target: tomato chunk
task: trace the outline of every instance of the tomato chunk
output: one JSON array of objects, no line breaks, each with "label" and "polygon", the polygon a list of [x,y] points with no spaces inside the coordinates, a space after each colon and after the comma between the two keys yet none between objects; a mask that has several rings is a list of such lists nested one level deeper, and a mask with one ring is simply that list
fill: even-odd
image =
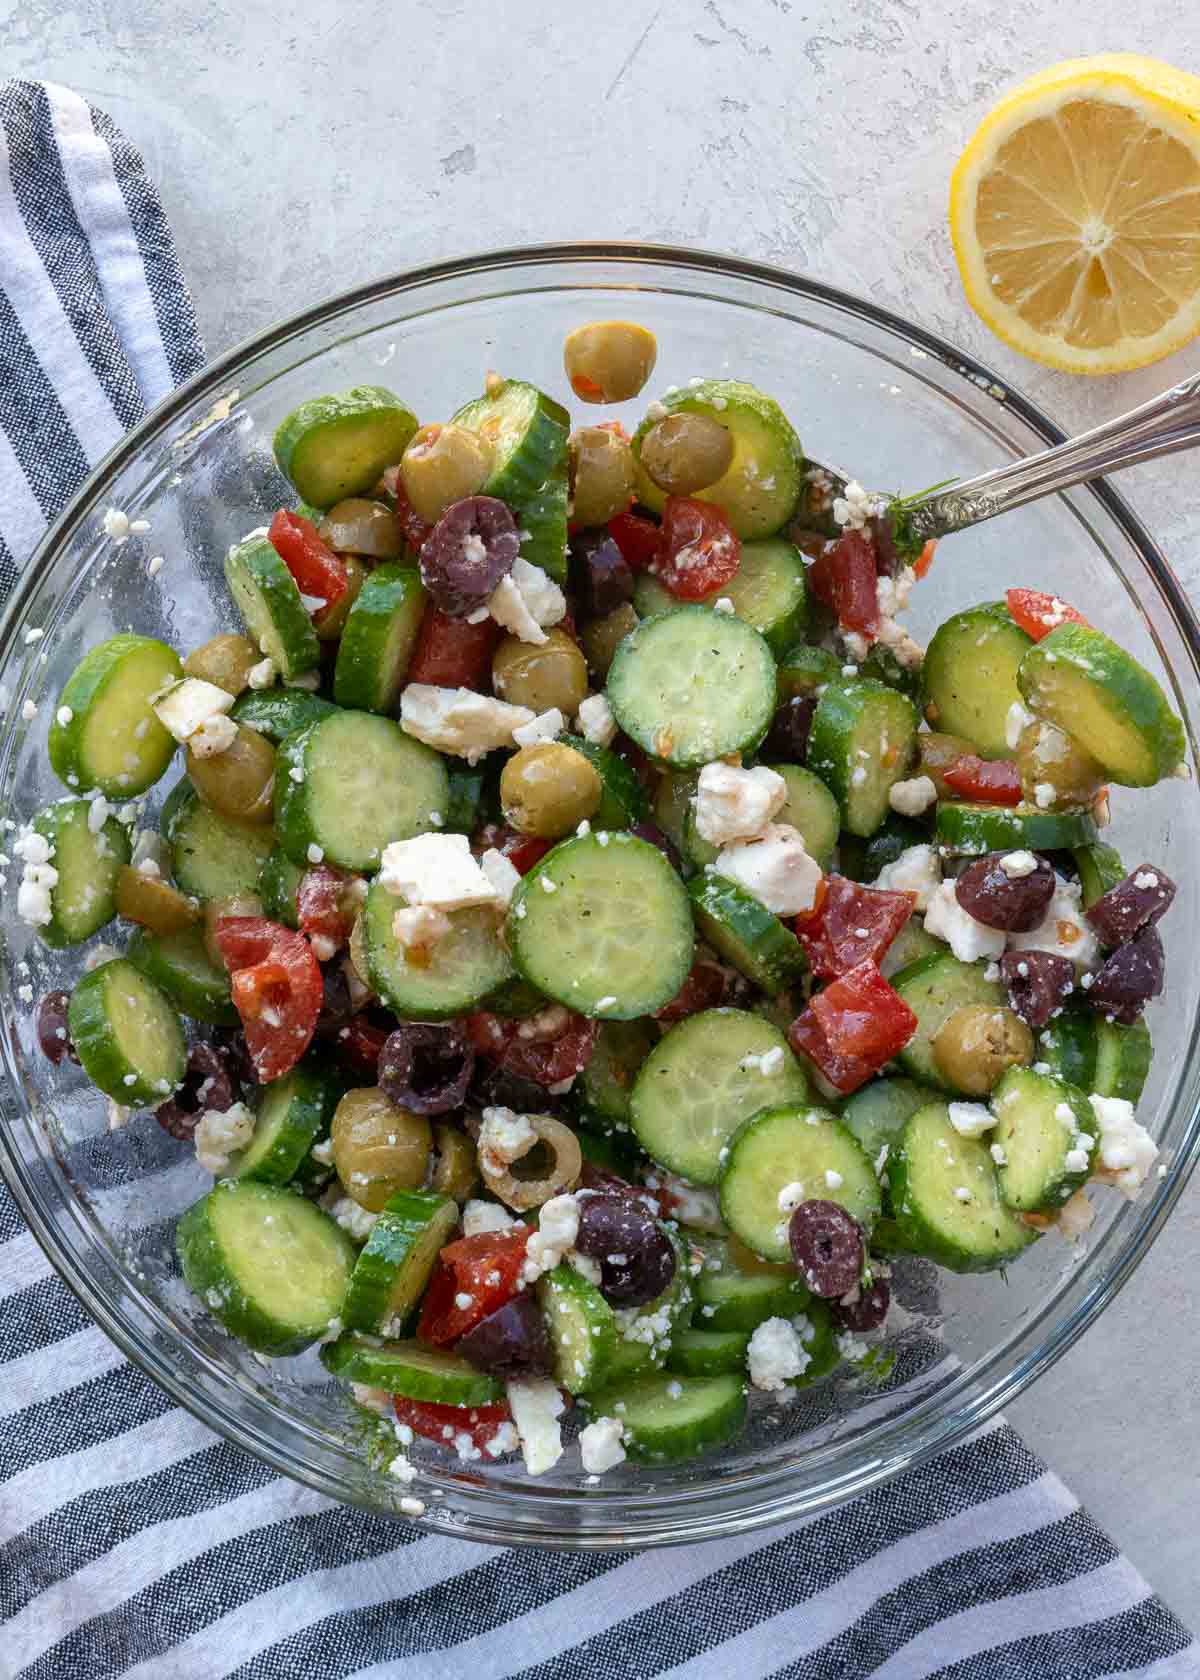
[{"label": "tomato chunk", "polygon": [[489,1056],[512,1075],[549,1087],[578,1076],[591,1060],[600,1024],[553,1004],[540,1014],[523,1021],[501,1018],[488,1011],[475,1011],[466,1021],[468,1035],[477,1052]]},{"label": "tomato chunk", "polygon": [[858,1089],[876,1074],[878,1067],[870,1058],[861,1056],[846,1057],[836,1054],[829,1044],[823,1027],[810,1006],[793,1022],[787,1033],[789,1042],[794,1050],[808,1057],[818,1071],[839,1094],[847,1095]]},{"label": "tomato chunk", "polygon": [[812,592],[833,611],[841,627],[874,637],[879,625],[876,564],[874,548],[868,536],[862,531],[848,530],[821,553],[808,570],[807,581]]},{"label": "tomato chunk", "polygon": [[700,957],[695,961],[677,996],[655,1013],[655,1018],[662,1023],[673,1023],[704,1010],[719,1006],[724,997],[726,988],[726,975],[719,965]]},{"label": "tomato chunk", "polygon": [[663,534],[661,528],[650,519],[625,511],[608,521],[607,529],[627,563],[634,571],[645,571],[659,560],[663,548]]},{"label": "tomato chunk", "polygon": [[738,570],[741,551],[740,541],[718,509],[707,502],[685,497],[669,497],[665,504],[662,527],[663,548],[658,563],[657,576],[665,588],[679,600],[697,601],[728,583]]},{"label": "tomato chunk", "polygon": [[1016,805],[1021,801],[1022,791],[1020,775],[1015,763],[1009,760],[984,760],[975,755],[964,754],[949,764],[942,772],[942,781],[953,793],[966,800],[1003,805]]},{"label": "tomato chunk", "polygon": [[[301,932],[316,942],[317,956],[325,960],[348,942],[358,908],[356,885],[359,878],[344,870],[323,863],[307,869],[301,877],[296,893],[297,921]],[[327,941],[334,949],[323,952],[320,941]]]},{"label": "tomato chunk", "polygon": [[[393,1396],[396,1419],[424,1438],[450,1447],[455,1436],[466,1433],[474,1447],[482,1449],[495,1437],[500,1424],[511,1420],[511,1412],[507,1403],[501,1402],[471,1407],[459,1407],[438,1403],[413,1400],[403,1396]],[[448,1427],[454,1432],[449,1437],[444,1433]]]},{"label": "tomato chunk", "polygon": [[493,823],[485,826],[479,833],[477,845],[479,850],[498,849],[522,877],[550,850],[551,842],[540,837],[524,835],[502,823]]},{"label": "tomato chunk", "polygon": [[874,961],[865,960],[813,996],[811,1006],[824,1031],[826,1040],[834,1054],[847,1057],[867,1057],[881,1067],[908,1042],[917,1026],[917,1016],[884,977]]},{"label": "tomato chunk", "polygon": [[260,1084],[280,1078],[300,1059],[312,1039],[323,998],[322,972],[310,945],[301,934],[261,917],[223,916],[216,921],[215,938],[231,977],[231,997],[242,1021],[250,1057]]},{"label": "tomato chunk", "polygon": [[[460,1239],[443,1248],[425,1293],[417,1331],[418,1338],[434,1345],[450,1344],[516,1295],[531,1230],[520,1224],[507,1231],[486,1233]],[[461,1307],[457,1302],[469,1298],[469,1304]]]},{"label": "tomato chunk", "polygon": [[1006,591],[1006,602],[1010,616],[1034,641],[1039,641],[1061,624],[1069,623],[1087,626],[1089,622],[1076,609],[1052,594],[1025,588],[1013,588]]},{"label": "tomato chunk", "polygon": [[477,688],[490,679],[492,656],[503,632],[502,627],[489,617],[480,623],[472,624],[465,619],[452,618],[431,604],[427,603],[406,677],[406,681],[430,684],[436,686]]},{"label": "tomato chunk", "polygon": [[860,885],[836,874],[825,878],[824,891],[813,910],[795,918],[794,925],[814,974],[821,978],[836,978],[866,960],[878,963],[913,911],[917,899],[913,893],[887,891]]},{"label": "tomato chunk", "polygon": [[359,1012],[336,1032],[336,1042],[338,1050],[357,1067],[375,1077],[379,1058],[389,1033],[387,1029],[376,1024],[366,1012]]},{"label": "tomato chunk", "polygon": [[324,543],[313,522],[282,508],[274,516],[268,531],[268,538],[295,581],[302,594],[320,599],[326,610],[340,600],[348,588],[348,569],[338,555]]},{"label": "tomato chunk", "polygon": [[419,518],[408,499],[401,477],[399,463],[385,469],[381,479],[385,493],[392,498],[394,511],[405,539],[410,548],[418,554],[433,527]]},{"label": "tomato chunk", "polygon": [[926,541],[919,556],[914,565],[914,575],[919,580],[924,579],[932,567],[938,542],[937,538],[931,538]]}]

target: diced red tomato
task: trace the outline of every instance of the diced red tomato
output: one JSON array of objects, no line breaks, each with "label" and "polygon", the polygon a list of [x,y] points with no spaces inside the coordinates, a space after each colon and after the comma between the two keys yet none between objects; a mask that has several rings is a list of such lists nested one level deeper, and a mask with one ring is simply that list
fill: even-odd
[{"label": "diced red tomato", "polygon": [[666,500],[662,525],[663,547],[656,574],[665,588],[678,599],[692,601],[700,600],[728,583],[740,566],[741,544],[722,513],[712,504],[693,498],[671,496]]},{"label": "diced red tomato", "polygon": [[887,891],[860,885],[836,874],[825,878],[824,889],[812,911],[796,917],[793,926],[804,947],[812,972],[820,978],[834,979],[868,959],[877,964],[912,913],[916,902],[914,893]]},{"label": "diced red tomato", "polygon": [[916,578],[920,580],[926,577],[932,566],[937,546],[938,539],[931,538],[926,541],[919,556],[914,565],[914,573]]},{"label": "diced red tomato", "polygon": [[475,688],[490,679],[492,656],[503,632],[502,627],[489,617],[480,623],[472,624],[461,618],[453,618],[431,604],[426,604],[416,644],[405,680],[438,686]]},{"label": "diced red tomato", "polygon": [[870,539],[863,531],[847,530],[840,538],[828,545],[807,570],[808,584],[814,595],[833,611],[843,628],[871,636],[877,632],[879,623],[875,553]]},{"label": "diced red tomato", "polygon": [[383,1046],[389,1034],[387,1030],[375,1024],[364,1011],[352,1017],[336,1034],[337,1049],[349,1060],[374,1077]]},{"label": "diced red tomato", "polygon": [[550,849],[551,841],[538,837],[524,835],[504,824],[487,824],[479,835],[477,844],[480,850],[498,849],[523,877]]},{"label": "diced red tomato", "polygon": [[716,963],[700,958],[695,961],[677,996],[655,1013],[655,1018],[664,1023],[672,1023],[707,1009],[716,1007],[722,1002],[726,988],[726,974]]},{"label": "diced red tomato", "polygon": [[1016,805],[1021,801],[1022,791],[1020,775],[1015,763],[1009,760],[985,760],[975,755],[964,754],[945,768],[941,773],[943,782],[956,795],[966,800],[1003,805]]},{"label": "diced red tomato", "polygon": [[268,531],[268,538],[294,579],[301,593],[322,600],[326,610],[340,600],[348,588],[348,569],[338,555],[321,539],[314,524],[302,516],[281,508],[274,516]]},{"label": "diced red tomato", "polygon": [[[311,939],[329,941],[336,950],[342,948],[349,939],[358,908],[358,901],[353,889],[359,878],[341,869],[323,863],[306,869],[296,889],[297,919],[300,931]],[[318,957],[324,954],[318,949]]]},{"label": "diced red tomato", "polygon": [[399,469],[388,469],[385,479],[394,499],[394,509],[405,539],[411,549],[418,553],[434,527],[419,518],[408,499],[399,476]]},{"label": "diced red tomato", "polygon": [[309,944],[301,934],[261,917],[223,916],[216,921],[215,938],[231,978],[232,1000],[242,1021],[250,1057],[260,1084],[275,1080],[295,1065],[312,1040],[323,997],[322,972]]},{"label": "diced red tomato", "polygon": [[1033,640],[1039,641],[1061,624],[1068,623],[1088,626],[1088,621],[1077,610],[1052,594],[1025,588],[1013,588],[1006,591],[1006,602],[1010,616]]},{"label": "diced red tomato", "polygon": [[795,1019],[788,1031],[788,1040],[794,1050],[808,1057],[825,1080],[841,1095],[847,1095],[858,1089],[876,1074],[879,1064],[864,1056],[847,1057],[836,1054],[829,1044],[823,1027],[810,1005]]},{"label": "diced red tomato", "polygon": [[866,1057],[880,1067],[906,1045],[918,1025],[916,1015],[884,977],[874,961],[865,960],[813,996],[810,1005],[820,1024],[832,1053],[844,1057]]},{"label": "diced red tomato", "polygon": [[[505,1402],[469,1407],[459,1407],[431,1402],[418,1401],[402,1396],[394,1396],[396,1420],[412,1429],[415,1434],[443,1445],[452,1445],[454,1436],[466,1433],[474,1446],[481,1449],[495,1436],[500,1424],[511,1420],[511,1410]],[[453,1432],[449,1437],[445,1433],[447,1427]]]},{"label": "diced red tomato", "polygon": [[467,1033],[477,1052],[489,1056],[510,1073],[548,1087],[580,1074],[591,1059],[599,1027],[597,1022],[563,1009],[564,1021],[552,1013],[554,1006],[543,1013],[548,1023],[542,1027],[539,1017],[518,1021],[501,1018],[488,1011],[477,1011],[466,1018]]},{"label": "diced red tomato", "polygon": [[[439,1347],[453,1342],[516,1295],[530,1231],[525,1225],[517,1225],[504,1232],[487,1232],[450,1243],[441,1251],[425,1293],[417,1331],[418,1338]],[[458,1297],[471,1299],[468,1306],[458,1306]]]},{"label": "diced red tomato", "polygon": [[629,566],[636,571],[645,571],[660,558],[663,547],[663,534],[659,525],[645,517],[626,512],[617,515],[608,522],[607,529]]}]

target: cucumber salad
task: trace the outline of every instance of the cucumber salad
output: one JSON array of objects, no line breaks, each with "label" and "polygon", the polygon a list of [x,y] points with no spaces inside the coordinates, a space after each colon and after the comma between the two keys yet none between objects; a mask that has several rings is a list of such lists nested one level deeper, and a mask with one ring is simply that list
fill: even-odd
[{"label": "cucumber salad", "polygon": [[[1185,774],[1183,729],[1153,676],[1067,602],[1022,586],[947,618],[923,651],[897,616],[934,559],[890,501],[810,460],[774,399],[740,380],[696,378],[650,402],[632,438],[616,420],[572,427],[566,407],[530,383],[493,375],[447,422],[425,424],[390,390],[366,386],[304,402],[276,431],[274,456],[295,494],[225,557],[233,632],[183,650],[131,631],[89,650],[57,698],[48,755],[67,792],[21,830],[19,912],[49,947],[85,946],[78,983],[36,1003],[37,1039],[56,1065],[77,1064],[108,1101],[109,1126],[158,1123],[217,1180],[178,1223],[177,1250],[186,1282],[222,1326],[267,1358],[318,1348],[325,1368],[388,1420],[395,1476],[411,1482],[413,1438],[466,1463],[520,1454],[534,1476],[579,1447],[579,1474],[684,1460],[734,1440],[758,1391],[775,1407],[867,1350],[886,1324],[895,1256],[920,1255],[958,1273],[1003,1269],[1051,1230],[1079,1243],[1099,1185],[1136,1197],[1157,1153],[1135,1111],[1152,1055],[1144,1010],[1163,988],[1162,918],[1176,889],[1154,861],[1123,860],[1105,838],[1113,792]],[[594,322],[566,339],[565,374],[584,405],[637,397],[655,366],[654,336],[631,322]],[[160,806],[145,801],[180,749],[184,768]]]}]

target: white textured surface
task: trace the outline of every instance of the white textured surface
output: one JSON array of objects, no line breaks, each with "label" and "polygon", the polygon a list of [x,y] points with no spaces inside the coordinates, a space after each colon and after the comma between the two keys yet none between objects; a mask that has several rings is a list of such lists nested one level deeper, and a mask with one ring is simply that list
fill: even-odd
[{"label": "white textured surface", "polygon": [[[168,0],[0,0],[4,72],[66,81],[112,113],[147,156],[173,223],[208,345],[214,351],[323,294],[389,270],[503,243],[572,238],[646,238],[720,248],[801,268],[921,321],[992,364],[1074,430],[1126,408],[1200,365],[1200,348],[1120,381],[1081,382],[1033,367],[994,342],[964,304],[943,223],[949,171],[958,149],[996,94],[1012,81],[1068,54],[1138,48],[1200,70],[1200,11],[1193,0],[1062,0],[1049,8],[1037,0],[851,0],[829,8],[800,0],[641,0],[625,6],[563,6],[560,0],[392,0],[391,5],[297,0],[284,10],[217,0],[195,8]],[[1195,1425],[1200,1374],[1200,1197],[1194,1187],[1137,1277],[1091,1335],[1009,1413],[1186,1621],[1200,1626]],[[1195,465],[1138,468],[1122,481],[1185,580],[1200,582]]]}]

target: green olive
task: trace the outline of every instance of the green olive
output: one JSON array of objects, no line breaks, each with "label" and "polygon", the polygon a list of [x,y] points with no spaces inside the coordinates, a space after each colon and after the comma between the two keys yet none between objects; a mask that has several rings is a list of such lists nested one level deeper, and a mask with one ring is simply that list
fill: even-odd
[{"label": "green olive", "polygon": [[193,926],[201,919],[200,904],[160,877],[148,875],[130,865],[122,865],[118,872],[115,893],[116,914],[161,935],[174,934]]},{"label": "green olive", "polygon": [[603,525],[630,506],[635,491],[635,466],[631,447],[626,437],[602,426],[587,426],[574,431],[569,442],[569,457],[573,504],[572,516],[575,524],[587,527]]},{"label": "green olive", "polygon": [[207,901],[204,906],[203,917],[205,949],[209,959],[218,970],[225,970],[225,959],[216,940],[216,926],[222,917],[233,916],[263,916],[263,906],[261,898],[257,894],[243,893],[224,898]]},{"label": "green olive", "polygon": [[450,1196],[461,1203],[467,1201],[473,1194],[479,1182],[477,1151],[474,1143],[465,1133],[445,1123],[436,1123],[433,1129],[436,1159],[431,1188],[438,1193]]},{"label": "green olive", "polygon": [[421,427],[409,443],[400,463],[400,477],[409,502],[419,518],[429,524],[435,524],[450,505],[479,491],[490,471],[491,454],[486,442],[478,433],[460,425],[435,425]]},{"label": "green olive", "polygon": [[331,547],[342,555],[351,554],[363,555],[379,560],[397,558],[404,550],[404,536],[395,513],[381,501],[360,497],[352,497],[339,502],[326,513],[318,528],[320,536]]},{"label": "green olive", "polygon": [[526,643],[511,635],[501,641],[493,658],[493,684],[496,695],[511,704],[527,706],[537,714],[556,707],[567,717],[573,717],[588,692],[588,674],[586,657],[574,640],[564,630],[552,628],[546,632],[548,641],[541,645]]},{"label": "green olive", "polygon": [[574,831],[580,822],[593,816],[600,803],[602,791],[601,779],[592,764],[576,750],[556,741],[520,749],[505,765],[500,782],[501,805],[506,822],[523,834],[549,839],[558,839]]},{"label": "green olive", "polygon": [[189,654],[182,665],[186,675],[207,681],[236,696],[242,693],[249,685],[249,671],[263,660],[263,655],[255,644],[244,636],[226,633],[215,636]]},{"label": "green olive", "polygon": [[432,1131],[429,1120],[395,1105],[379,1087],[352,1089],[341,1099],[334,1114],[331,1130],[333,1160],[338,1177],[347,1195],[368,1211],[380,1212],[387,1200],[398,1191],[418,1188],[424,1183],[432,1146]]},{"label": "green olive", "polygon": [[601,679],[606,676],[618,645],[639,624],[638,615],[631,604],[623,603],[603,618],[592,620],[581,629],[581,638],[590,671],[595,678]]},{"label": "green olive", "polygon": [[705,414],[681,411],[657,422],[643,436],[640,451],[640,463],[654,483],[669,494],[686,496],[714,484],[726,473],[733,459],[734,448],[731,434],[726,427]]},{"label": "green olive", "polygon": [[983,1005],[969,1005],[952,1012],[932,1041],[933,1056],[939,1071],[948,1083],[965,1094],[979,1097],[988,1094],[1010,1067],[1032,1065],[1035,1053],[1034,1038],[1029,1028],[1014,1011],[1006,1007]]},{"label": "green olive", "polygon": [[596,403],[619,402],[635,397],[644,387],[656,363],[657,346],[654,334],[635,323],[617,320],[589,323],[573,330],[564,341],[564,367],[573,391],[581,400]]},{"label": "green olive", "polygon": [[273,819],[273,799],[275,751],[270,742],[258,732],[239,725],[235,739],[225,751],[203,758],[189,748],[186,755],[186,772],[204,802],[224,816],[246,823],[269,824]]},{"label": "green olive", "polygon": [[[1015,754],[1025,800],[1042,808],[1089,805],[1106,781],[1102,767],[1067,734],[1052,723],[1036,720],[1026,726],[1020,734]],[[1053,796],[1048,798],[1045,791],[1048,786]]]},{"label": "green olive", "polygon": [[321,610],[313,619],[314,631],[321,642],[337,640],[343,632],[347,618],[369,573],[367,566],[356,554],[346,553],[341,558],[347,572],[348,587],[341,597],[331,606]]}]

